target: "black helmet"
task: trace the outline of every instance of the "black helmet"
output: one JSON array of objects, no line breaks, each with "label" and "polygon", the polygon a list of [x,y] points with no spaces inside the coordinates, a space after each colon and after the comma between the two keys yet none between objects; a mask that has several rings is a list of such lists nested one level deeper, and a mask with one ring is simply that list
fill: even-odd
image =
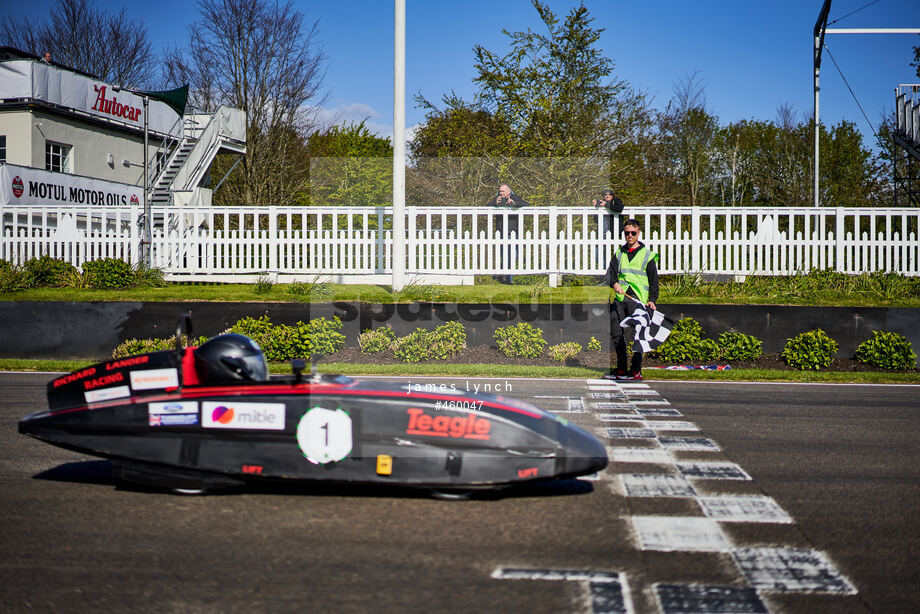
[{"label": "black helmet", "polygon": [[220,383],[238,381],[263,381],[267,379],[268,368],[264,355],[259,345],[247,337],[236,333],[227,333],[212,338],[195,350],[195,362],[199,377],[203,383]]}]

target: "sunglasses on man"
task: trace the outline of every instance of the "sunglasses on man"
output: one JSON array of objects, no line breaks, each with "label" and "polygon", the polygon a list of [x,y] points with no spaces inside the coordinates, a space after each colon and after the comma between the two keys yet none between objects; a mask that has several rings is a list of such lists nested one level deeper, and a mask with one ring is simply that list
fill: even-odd
[{"label": "sunglasses on man", "polygon": [[623,233],[626,236],[634,236],[638,235],[638,231],[634,231],[624,230]]}]

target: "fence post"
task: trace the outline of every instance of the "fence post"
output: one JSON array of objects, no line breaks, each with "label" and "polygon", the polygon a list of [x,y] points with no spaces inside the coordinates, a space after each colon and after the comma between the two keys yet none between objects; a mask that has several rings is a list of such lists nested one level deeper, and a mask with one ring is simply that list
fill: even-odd
[{"label": "fence post", "polygon": [[702,246],[700,236],[701,236],[700,221],[700,212],[698,206],[691,206],[691,234],[689,246],[691,258],[691,272],[698,272],[701,270],[700,257],[700,250]]},{"label": "fence post", "polygon": [[549,266],[548,285],[553,288],[558,287],[559,277],[558,272],[558,246],[556,206],[552,204],[549,208],[549,239],[548,243],[549,249]]},{"label": "fence post", "polygon": [[[268,268],[272,271],[278,271],[277,250],[278,244],[277,221],[277,214],[275,206],[268,206],[268,239],[265,243],[268,247],[269,252],[268,256]],[[258,227],[258,223],[254,226]]]},{"label": "fence post", "polygon": [[842,207],[835,207],[835,271],[841,273],[846,271],[844,259],[845,258],[844,237],[844,211]]}]

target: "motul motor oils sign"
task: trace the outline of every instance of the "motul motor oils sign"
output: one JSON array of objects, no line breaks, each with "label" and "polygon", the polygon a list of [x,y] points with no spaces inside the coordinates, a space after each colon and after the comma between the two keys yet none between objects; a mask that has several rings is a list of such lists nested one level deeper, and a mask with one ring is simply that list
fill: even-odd
[{"label": "motul motor oils sign", "polygon": [[118,206],[139,205],[143,191],[141,187],[61,173],[56,173],[14,165],[0,165],[0,204],[27,205],[71,205]]}]

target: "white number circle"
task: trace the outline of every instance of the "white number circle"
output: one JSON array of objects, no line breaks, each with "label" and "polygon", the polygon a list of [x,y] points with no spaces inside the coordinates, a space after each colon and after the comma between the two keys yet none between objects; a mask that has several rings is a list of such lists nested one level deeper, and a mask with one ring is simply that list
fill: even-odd
[{"label": "white number circle", "polygon": [[339,461],[345,458],[352,451],[352,422],[349,414],[341,409],[331,410],[319,407],[314,407],[306,412],[300,420],[297,429],[296,436],[299,447],[309,462],[316,464],[322,464]]}]

